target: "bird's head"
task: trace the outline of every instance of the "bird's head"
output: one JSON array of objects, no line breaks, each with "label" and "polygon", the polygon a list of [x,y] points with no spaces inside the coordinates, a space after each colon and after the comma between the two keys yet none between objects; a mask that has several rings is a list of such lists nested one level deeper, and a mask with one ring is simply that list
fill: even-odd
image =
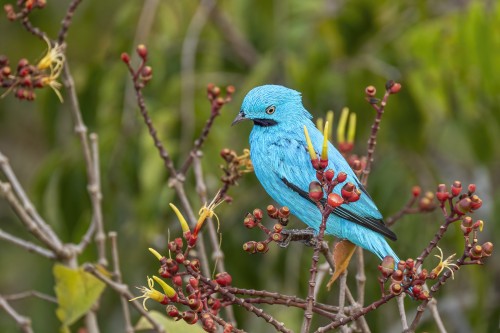
[{"label": "bird's head", "polygon": [[262,85],[254,88],[248,92],[244,99],[239,113],[231,125],[236,124],[244,120],[252,120],[256,126],[268,127],[277,125],[281,123],[302,123],[301,118],[311,119],[311,115],[303,108],[300,92],[278,85]]}]

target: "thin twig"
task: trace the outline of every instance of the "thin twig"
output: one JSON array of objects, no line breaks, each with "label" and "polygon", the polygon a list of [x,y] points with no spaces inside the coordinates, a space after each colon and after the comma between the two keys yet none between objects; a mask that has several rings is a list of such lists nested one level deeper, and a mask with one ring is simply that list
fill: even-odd
[{"label": "thin twig", "polygon": [[0,152],[0,167],[3,173],[12,187],[16,196],[18,197],[22,205],[22,208],[30,218],[43,232],[50,240],[54,244],[53,246],[61,250],[63,246],[62,242],[52,229],[44,220],[39,214],[35,207],[29,199],[11,167],[8,159],[4,154]]},{"label": "thin twig", "polygon": [[82,1],[83,0],[73,0],[70,4],[67,10],[64,18],[61,24],[61,26],[60,30],[58,34],[58,44],[61,45],[65,42],[68,30],[71,24],[72,24],[73,16],[78,6]]},{"label": "thin twig", "polygon": [[[224,253],[220,247],[219,240],[215,226],[212,218],[208,218],[206,224],[209,231],[209,237],[212,248],[213,249],[212,258],[216,263],[218,272],[225,272],[226,270],[224,262]],[[200,157],[197,155],[201,155],[201,151],[193,157],[193,168],[195,176],[196,184],[196,189],[202,203],[206,203],[208,202],[206,185],[204,179]],[[236,320],[233,308],[230,306],[225,307],[226,313],[229,321],[236,324]]]},{"label": "thin twig", "polygon": [[310,276],[308,284],[307,308],[304,312],[304,318],[301,330],[302,333],[308,333],[310,329],[313,315],[314,297],[315,290],[316,286],[317,267],[319,259],[319,253],[321,252],[322,244],[325,232],[326,226],[327,221],[331,211],[330,209],[319,206],[317,207],[321,210],[322,216],[322,220],[317,238],[317,243],[314,249],[313,254],[311,261]]},{"label": "thin twig", "polygon": [[[220,317],[210,312],[205,312],[208,313],[213,320],[218,323],[221,327],[225,328],[228,324],[227,322]],[[231,332],[238,333],[246,333],[246,331],[239,329],[238,330],[235,326],[231,327]]]},{"label": "thin twig", "polygon": [[[347,270],[346,270],[340,275],[339,294],[339,308],[338,317],[336,318],[340,318],[344,316],[345,301],[346,293],[346,292],[346,291]],[[347,327],[342,325],[341,330],[344,333],[348,332],[347,331]]]},{"label": "thin twig", "polygon": [[100,169],[99,171],[100,163],[99,157],[98,136],[96,133],[91,133],[89,136],[92,155],[94,179],[95,183],[93,185],[89,184],[92,188],[90,190],[93,194],[94,200],[96,200],[96,208],[91,224],[95,223],[96,226],[95,241],[98,251],[98,263],[104,266],[107,266],[106,249],[106,236],[104,230],[102,210],[102,196],[100,174]]},{"label": "thin twig", "polygon": [[363,249],[359,247],[358,246],[356,250],[357,262],[357,270],[355,278],[356,278],[357,294],[357,303],[361,306],[363,306],[364,302],[365,290],[366,278],[364,266],[364,256]]},{"label": "thin twig", "polygon": [[16,323],[20,328],[23,333],[33,333],[33,331],[31,325],[31,319],[27,317],[20,315],[15,309],[11,307],[9,303],[0,295],[0,308],[4,310],[11,318],[13,318]]},{"label": "thin twig", "polygon": [[28,214],[12,191],[12,187],[9,183],[1,182],[0,180],[0,193],[4,195],[7,201],[16,213],[26,228],[31,233],[39,240],[55,253],[56,256],[64,258],[69,255],[64,247],[59,248],[53,243],[52,239],[48,237],[46,233],[40,228]]},{"label": "thin twig", "polygon": [[[115,281],[120,284],[122,283],[121,271],[120,268],[119,255],[117,243],[117,232],[109,232],[108,234],[111,244],[111,249],[113,268],[113,276]],[[122,297],[120,298],[125,325],[125,333],[133,333],[134,329],[131,323],[130,313],[128,305],[128,301]]]},{"label": "thin twig", "polygon": [[253,46],[238,29],[235,25],[230,22],[228,17],[224,13],[218,6],[214,6],[210,14],[210,18],[215,25],[219,30],[223,37],[227,41],[227,45],[232,49],[234,53],[241,58],[247,67],[252,67],[259,61],[259,55],[257,51]]},{"label": "thin twig", "polygon": [[195,69],[196,53],[201,32],[206,23],[209,14],[216,4],[216,0],[201,0],[188,26],[185,37],[183,41],[181,53],[181,101],[180,114],[182,123],[181,135],[182,133],[181,144],[181,151],[187,151],[187,146],[191,145],[194,128],[194,111]]},{"label": "thin twig", "polygon": [[8,301],[12,301],[21,300],[26,298],[33,297],[38,298],[45,301],[57,304],[58,303],[57,299],[53,296],[45,294],[35,290],[28,290],[30,291],[26,291],[14,294],[6,295],[2,295],[3,298]]},{"label": "thin twig", "polygon": [[380,124],[387,102],[388,97],[391,95],[387,89],[380,103],[380,106],[374,103],[370,103],[376,112],[376,116],[372,125],[370,137],[368,141],[367,158],[366,165],[362,172],[361,183],[366,187],[368,180],[369,175],[371,171],[371,165],[374,160],[374,155],[376,143],[376,139],[380,128]]},{"label": "thin twig", "polygon": [[22,239],[7,233],[0,228],[0,239],[7,241],[20,247],[28,251],[28,252],[32,252],[40,255],[44,257],[52,260],[58,258],[54,252],[41,247],[31,242]]},{"label": "thin twig", "polygon": [[[113,281],[104,275],[91,264],[84,264],[84,270],[92,274],[107,285],[112,289],[118,293],[121,297],[128,301],[134,298],[134,295],[130,293],[127,285]],[[159,333],[165,333],[165,331],[161,324],[156,321],[155,319],[150,316],[149,312],[147,312],[139,302],[135,301],[131,301],[130,303],[140,314],[144,316],[146,320],[150,322],[154,328],[155,331]]]},{"label": "thin twig", "polygon": [[[90,224],[93,222],[97,224],[98,229],[100,224],[102,227],[102,216],[101,199],[100,186],[98,182],[98,172],[96,169],[96,164],[94,163],[86,125],[84,124],[73,78],[67,61],[65,63],[63,73],[64,83],[69,95],[70,108],[73,119],[75,133],[76,133],[80,141],[85,164],[88,183],[87,189],[91,200],[92,215],[93,219]],[[102,265],[107,265],[107,261],[105,257],[102,257],[100,252],[100,256],[99,260]],[[105,242],[105,236],[103,241],[101,242]]]},{"label": "thin twig", "polygon": [[435,321],[437,326],[440,333],[447,333],[447,331],[442,321],[439,311],[437,307],[437,302],[436,298],[432,298],[429,302],[428,306]]},{"label": "thin twig", "polygon": [[403,330],[406,330],[408,327],[407,319],[406,317],[406,313],[404,305],[404,301],[405,293],[401,293],[401,295],[396,298],[399,312]]},{"label": "thin twig", "polygon": [[216,283],[195,271],[191,267],[187,266],[186,268],[189,273],[190,274],[201,281],[205,284],[209,285],[213,290],[215,290],[223,296],[229,301],[233,303],[241,306],[248,311],[253,313],[257,316],[263,318],[267,322],[273,326],[274,326],[277,331],[285,333],[291,333],[291,331],[285,327],[284,323],[280,323],[270,315],[263,310],[252,305],[237,297],[226,288],[221,287]]}]

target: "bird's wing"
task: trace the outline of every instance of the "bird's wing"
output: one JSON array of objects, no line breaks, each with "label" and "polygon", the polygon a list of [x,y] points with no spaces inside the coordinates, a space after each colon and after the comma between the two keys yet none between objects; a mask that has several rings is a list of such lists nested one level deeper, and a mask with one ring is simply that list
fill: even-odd
[{"label": "bird's wing", "polygon": [[[363,193],[358,201],[337,207],[332,213],[341,218],[357,224],[379,233],[393,240],[397,239],[396,234],[386,227],[384,223],[381,215],[367,192],[361,184],[346,161],[334,147],[330,144],[329,151],[329,168],[334,169],[335,173],[342,171],[346,172],[348,175],[347,181],[354,183]],[[272,147],[270,151],[278,160],[274,170],[285,185],[305,199],[315,204],[309,197],[308,192],[309,183],[316,179],[315,171],[312,167],[305,143],[300,140],[291,142],[288,139],[285,147],[285,143],[277,143]],[[341,186],[336,186],[335,192],[340,194]],[[312,135],[313,143],[316,141]],[[317,147],[321,146],[317,144],[313,145]]]}]

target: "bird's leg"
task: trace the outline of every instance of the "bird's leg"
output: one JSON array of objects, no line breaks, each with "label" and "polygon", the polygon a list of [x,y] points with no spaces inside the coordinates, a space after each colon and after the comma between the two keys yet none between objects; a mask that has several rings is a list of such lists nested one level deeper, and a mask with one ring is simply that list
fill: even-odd
[{"label": "bird's leg", "polygon": [[281,231],[281,234],[286,237],[282,241],[278,243],[280,247],[287,248],[291,241],[299,241],[303,243],[307,246],[315,246],[317,242],[314,229],[308,228],[304,229],[285,229]]}]

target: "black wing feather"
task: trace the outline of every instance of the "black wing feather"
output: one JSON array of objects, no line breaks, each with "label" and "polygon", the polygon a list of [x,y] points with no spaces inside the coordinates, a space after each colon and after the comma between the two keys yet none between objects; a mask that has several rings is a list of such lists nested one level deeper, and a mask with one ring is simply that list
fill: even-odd
[{"label": "black wing feather", "polygon": [[[362,226],[379,233],[387,237],[392,240],[397,240],[397,237],[394,232],[387,228],[383,220],[370,217],[360,216],[342,207],[338,207],[331,212],[339,217],[347,220]],[[316,204],[309,197],[308,193],[283,177],[282,180],[284,184],[302,197],[307,200],[313,204]],[[323,205],[326,203],[326,199],[324,198],[320,200]],[[361,187],[364,193],[367,194],[366,190],[362,187]]]}]

